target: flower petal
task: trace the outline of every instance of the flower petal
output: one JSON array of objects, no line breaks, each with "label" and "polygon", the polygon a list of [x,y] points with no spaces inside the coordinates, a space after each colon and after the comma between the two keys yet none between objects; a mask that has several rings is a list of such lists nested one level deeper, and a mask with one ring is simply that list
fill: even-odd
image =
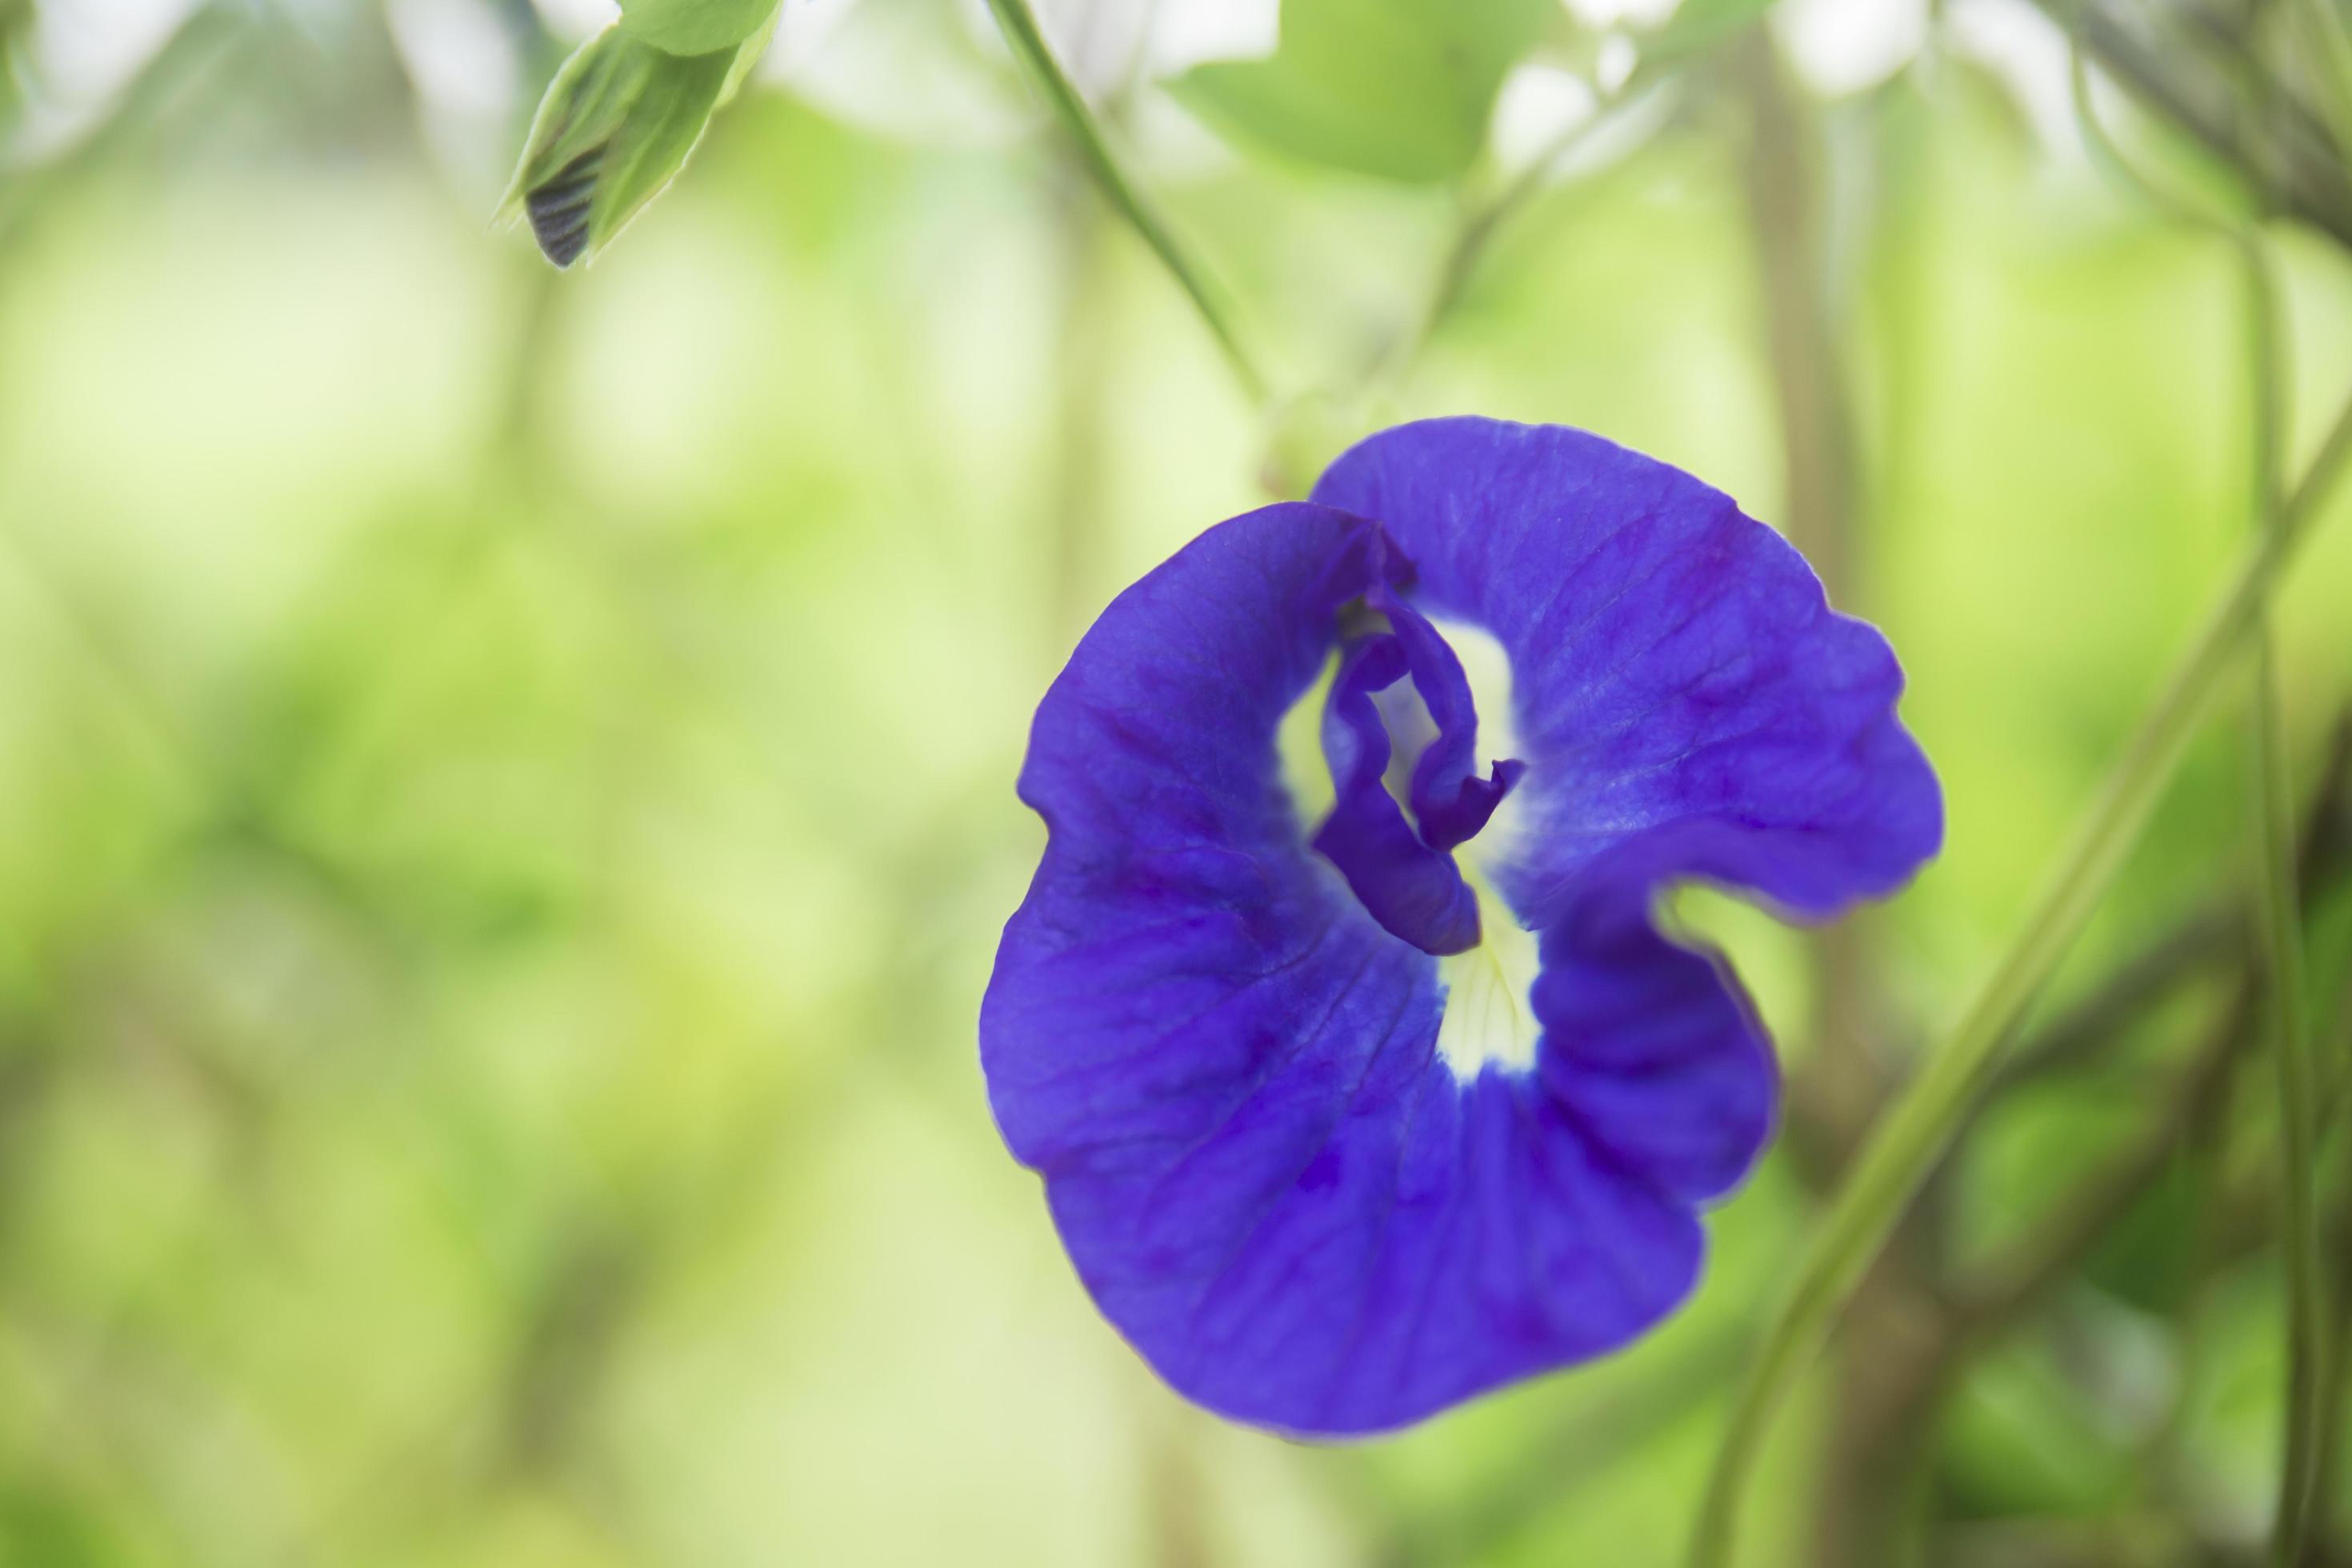
[{"label": "flower petal", "polygon": [[1480,927],[1477,900],[1449,856],[1423,843],[1381,781],[1392,749],[1373,694],[1405,678],[1409,668],[1403,644],[1386,633],[1354,641],[1342,651],[1323,723],[1324,747],[1335,786],[1334,808],[1311,842],[1341,872],[1358,899],[1382,927],[1432,955],[1462,952],[1478,944]]},{"label": "flower petal", "polygon": [[1378,521],[1418,568],[1410,598],[1431,616],[1470,621],[1495,635],[1512,661],[1519,753],[1531,766],[1519,807],[1530,830],[1505,888],[1530,927],[1546,926],[1567,902],[1610,882],[1646,887],[1675,877],[1706,878],[1758,893],[1793,915],[1817,919],[1899,887],[1940,843],[1941,800],[1928,764],[1894,715],[1902,674],[1883,637],[1869,625],[1832,613],[1803,558],[1721,493],[1677,469],[1581,431],[1464,416],[1404,425],[1371,437],[1339,458],[1316,487],[1315,500]]},{"label": "flower petal", "polygon": [[1305,1433],[1361,1432],[1402,1425],[1496,1384],[1622,1344],[1679,1301],[1696,1278],[1701,1236],[1685,1204],[1578,1123],[1576,1108],[1533,1079],[1493,1073],[1462,1085],[1435,1054],[1444,995],[1434,960],[1380,928],[1306,840],[1279,780],[1275,727],[1317,676],[1333,639],[1332,610],[1370,581],[1333,562],[1360,557],[1364,524],[1323,508],[1285,505],[1222,523],[1118,598],[1087,636],[1040,708],[1021,790],[1052,833],[1043,867],[1007,931],[981,1018],[982,1058],[994,1111],[1015,1155],[1045,1174],[1054,1216],[1078,1271],[1107,1315],[1171,1384],[1192,1399],[1240,1419]]},{"label": "flower petal", "polygon": [[1490,778],[1476,777],[1475,761],[1477,719],[1472,694],[1459,658],[1428,620],[1393,591],[1382,589],[1378,606],[1386,613],[1436,732],[1414,765],[1410,792],[1421,838],[1433,849],[1445,852],[1477,836],[1525,769],[1515,759],[1496,759]]},{"label": "flower petal", "polygon": [[[992,1108],[1016,1156],[1041,1172],[1069,1255],[1106,1314],[1179,1391],[1232,1416],[1297,1432],[1355,1433],[1402,1425],[1495,1385],[1623,1344],[1673,1308],[1695,1282],[1703,1240],[1695,1209],[1739,1180],[1769,1131],[1776,1086],[1768,1046],[1736,984],[1715,960],[1665,940],[1650,915],[1656,889],[1672,877],[1711,876],[1813,917],[1897,884],[1935,846],[1940,814],[1932,774],[1891,713],[1900,677],[1876,633],[1831,614],[1800,558],[1723,497],[1676,471],[1576,432],[1452,420],[1388,432],[1341,458],[1310,504],[1268,508],[1217,526],[1118,598],[1089,633],[1040,708],[1021,790],[1051,832],[1044,864],[1005,934],[980,1024]],[[1539,931],[1542,971],[1529,999],[1542,1033],[1534,1070],[1458,1077],[1436,1049],[1448,994],[1436,960],[1382,928],[1307,838],[1280,781],[1275,731],[1329,657],[1339,606],[1363,595],[1393,603],[1389,621],[1446,746],[1415,775],[1415,815],[1475,810],[1466,686],[1455,711],[1451,649],[1414,644],[1422,610],[1487,627],[1510,655],[1523,774],[1496,775],[1528,795],[1502,884],[1522,922]],[[1420,573],[1403,602],[1391,535]],[[1337,704],[1340,764],[1360,739]]]},{"label": "flower petal", "polygon": [[1651,924],[1646,900],[1630,894],[1582,903],[1575,915],[1543,932],[1542,970],[1530,997],[1542,1030],[1537,1075],[1556,1103],[1616,1163],[1684,1204],[1696,1205],[1721,1196],[1742,1179],[1769,1134],[1776,1109],[1778,1079],[1769,1044],[1740,985],[1719,959],[1669,942]]}]

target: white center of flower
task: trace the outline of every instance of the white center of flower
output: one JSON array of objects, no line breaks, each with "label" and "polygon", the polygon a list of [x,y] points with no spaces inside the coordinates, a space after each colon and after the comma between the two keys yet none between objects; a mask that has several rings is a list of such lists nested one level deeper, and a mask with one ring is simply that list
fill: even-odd
[{"label": "white center of flower", "polygon": [[[1507,862],[1524,827],[1531,778],[1509,794],[1477,837],[1453,851],[1456,866],[1480,902],[1481,941],[1475,949],[1436,961],[1446,999],[1436,1047],[1458,1082],[1473,1082],[1490,1063],[1512,1073],[1532,1069],[1539,1031],[1528,994],[1540,968],[1538,938],[1521,926],[1496,887],[1489,869]],[[1433,625],[1461,660],[1479,718],[1473,765],[1482,773],[1496,760],[1526,755],[1518,749],[1509,658],[1496,638],[1473,624],[1433,618]],[[1333,672],[1328,668],[1286,715],[1277,742],[1284,772],[1304,832],[1310,834],[1332,807],[1332,785],[1320,750],[1319,725]],[[1402,680],[1376,696],[1393,750],[1384,782],[1402,807],[1407,801],[1412,767],[1436,731],[1413,684]]]},{"label": "white center of flower", "polygon": [[1540,1028],[1530,1003],[1530,989],[1540,969],[1538,938],[1518,924],[1507,904],[1468,861],[1475,858],[1475,841],[1461,855],[1465,878],[1479,897],[1482,938],[1476,948],[1438,960],[1440,982],[1446,991],[1436,1048],[1458,1083],[1474,1082],[1489,1064],[1516,1074],[1533,1068]]},{"label": "white center of flower", "polygon": [[[1528,994],[1540,968],[1538,937],[1521,926],[1489,876],[1489,868],[1507,863],[1526,826],[1525,807],[1542,781],[1531,776],[1507,795],[1479,836],[1455,851],[1457,866],[1480,901],[1481,942],[1475,950],[1439,960],[1439,976],[1446,995],[1437,1049],[1459,1082],[1473,1082],[1490,1063],[1510,1073],[1532,1069],[1540,1030]],[[1482,770],[1498,759],[1526,756],[1517,735],[1509,657],[1498,640],[1484,629],[1463,621],[1432,620],[1463,665],[1479,717],[1475,762]]]}]

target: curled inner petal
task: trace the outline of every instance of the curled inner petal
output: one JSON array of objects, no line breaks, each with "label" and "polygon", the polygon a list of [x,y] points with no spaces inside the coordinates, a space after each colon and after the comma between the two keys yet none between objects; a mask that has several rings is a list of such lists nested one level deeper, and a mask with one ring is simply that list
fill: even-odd
[{"label": "curled inner petal", "polygon": [[1526,763],[1517,760],[1496,760],[1490,778],[1476,777],[1473,751],[1478,728],[1476,710],[1462,661],[1436,628],[1419,612],[1392,595],[1383,594],[1379,598],[1438,733],[1415,763],[1410,798],[1422,839],[1433,850],[1447,851],[1473,838],[1484,828],[1513,785],[1525,774]]},{"label": "curled inner petal", "polygon": [[1422,843],[1381,781],[1391,756],[1391,742],[1372,695],[1405,677],[1407,661],[1396,637],[1382,634],[1354,642],[1346,652],[1327,707],[1323,740],[1337,794],[1335,807],[1313,839],[1313,847],[1338,867],[1366,910],[1387,930],[1433,955],[1458,952],[1478,945],[1479,923],[1476,900],[1448,856]]},{"label": "curled inner petal", "polygon": [[[1327,704],[1323,728],[1324,750],[1337,795],[1333,810],[1314,837],[1313,847],[1338,867],[1364,907],[1384,929],[1432,955],[1445,956],[1475,949],[1482,937],[1478,899],[1448,853],[1477,834],[1527,769],[1517,760],[1497,761],[1489,777],[1477,777],[1471,762],[1477,728],[1476,709],[1460,660],[1431,623],[1381,584],[1365,602],[1385,616],[1390,629],[1353,637],[1345,646]],[[1413,766],[1408,794],[1413,824],[1382,784],[1393,746],[1375,695],[1409,677],[1436,731]]]}]

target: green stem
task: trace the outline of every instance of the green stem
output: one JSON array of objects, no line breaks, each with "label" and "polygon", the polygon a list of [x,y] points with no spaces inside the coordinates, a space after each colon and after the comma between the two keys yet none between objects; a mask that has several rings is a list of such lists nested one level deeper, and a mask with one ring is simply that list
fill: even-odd
[{"label": "green stem", "polygon": [[1375,366],[1370,379],[1381,395],[1391,395],[1404,383],[1458,305],[1496,234],[1540,195],[1561,163],[1606,125],[1615,123],[1620,110],[1669,81],[1674,72],[1641,66],[1615,89],[1597,93],[1591,114],[1559,132],[1498,194],[1469,209],[1455,233],[1412,330]]},{"label": "green stem", "polygon": [[[2287,1293],[2284,1454],[2272,1543],[2273,1563],[2290,1568],[2300,1561],[2315,1489],[2320,1410],[2317,1403],[2325,1331],[2315,1216],[2315,1065],[2303,991],[2302,931],[2289,762],[2281,717],[2273,630],[2265,613],[2256,632],[2250,784],[2254,830],[2255,949],[2263,982],[2263,1028],[2275,1065],[2282,1134],[2281,1225]],[[2284,343],[2279,288],[2257,224],[2213,219],[2169,195],[2138,170],[2109,135],[2092,105],[2080,30],[2073,52],[2072,81],[2077,116],[2091,146],[2156,205],[2192,226],[2219,234],[2239,253],[2246,290],[2250,428],[2249,510],[2263,540],[2275,538],[2284,522],[2280,494],[2284,458]],[[2257,198],[2266,203],[2273,186],[2260,160],[2248,164]],[[2257,103],[2265,107],[2266,91],[2257,83]]]},{"label": "green stem", "polygon": [[[1837,1200],[1738,1399],[1703,1503],[1691,1558],[1697,1568],[1717,1568],[1727,1560],[1741,1496],[1772,1416],[1912,1198],[1934,1168],[1999,1068],[2004,1047],[2122,864],[2189,738],[2244,644],[2266,644],[2268,597],[2352,448],[2352,404],[2347,404],[2296,494],[2282,507],[2275,493],[2279,440],[2271,280],[2257,242],[2224,226],[2211,224],[2244,248],[2262,319],[2256,339],[2256,454],[2261,471],[2256,510],[2265,521],[2252,554],[2117,762],[2094,808],[2032,908],[2024,927],[1947,1043],[1876,1128]],[[2276,975],[2292,976],[2297,925],[2286,805],[2275,800],[2280,769],[2264,768],[2263,933]],[[2090,109],[2079,33],[2074,59],[2076,102],[2090,140],[2161,205],[2182,211],[2120,157]],[[2308,1466],[2307,1422],[2294,1418],[2280,1525],[2291,1536],[2309,1491],[2296,1479]],[[2308,1205],[2308,1140],[2289,1151],[2290,1182]],[[2309,1055],[2281,1051],[2282,1071],[2307,1087]],[[2294,1310],[2298,1362],[2317,1321],[2299,1304]],[[2309,1115],[2309,1095],[2281,1086],[2300,1101],[2288,1115]]]},{"label": "green stem", "polygon": [[1188,254],[1154,203],[1126,173],[1088,106],[1058,65],[1045,40],[1028,0],[989,0],[990,7],[1010,47],[1069,134],[1083,163],[1112,209],[1139,236],[1192,301],[1252,401],[1263,405],[1269,399],[1270,383],[1235,328],[1234,310],[1225,294],[1202,266]]},{"label": "green stem", "polygon": [[[2315,1212],[2315,1068],[2303,983],[2304,960],[2289,760],[2283,725],[2273,626],[2265,615],[2257,640],[2253,709],[2252,790],[2256,830],[2256,927],[2267,1001],[2266,1020],[2275,1063],[2282,1134],[2282,1227],[2288,1299],[2284,1457],[2271,1559],[2280,1568],[2300,1563],[2315,1493],[2325,1328]],[[2264,539],[2276,535],[2282,522],[2278,489],[2284,430],[2281,311],[2276,281],[2255,230],[2237,235],[2246,267],[2253,401],[2252,505]]]},{"label": "green stem", "polygon": [[2260,835],[2258,916],[2282,1127],[2282,1225],[2287,1294],[2287,1357],[2284,1456],[2271,1560],[2279,1568],[2301,1563],[2317,1488],[2326,1311],[2317,1258],[2315,1073],[2303,983],[2304,963],[2287,786],[2287,757],[2280,709],[2274,637],[2266,623],[2258,644],[2254,771]]},{"label": "green stem", "polygon": [[[2281,1227],[2287,1298],[2283,1458],[2271,1543],[2273,1568],[2294,1568],[2302,1562],[2318,1491],[2327,1329],[2316,1210],[2316,1067],[2304,987],[2305,957],[2289,751],[2284,732],[2275,626],[2266,614],[2257,638],[2252,712],[2252,814],[2258,837],[2255,853],[2256,932],[2266,994],[2265,1021],[2273,1056],[2281,1128]],[[2280,531],[2287,375],[2281,289],[2256,224],[2234,228],[2246,283],[2252,404],[2251,508],[2265,540]],[[2266,91],[2256,101],[2264,111],[2273,109]]]},{"label": "green stem", "polygon": [[2338,155],[2352,160],[2352,31],[2332,0],[2300,0],[2294,5],[2294,18],[2303,35],[2304,47],[2314,58],[2314,74],[2317,78],[2324,121],[2336,142]]},{"label": "green stem", "polygon": [[2022,929],[1945,1043],[1875,1128],[1830,1211],[1738,1397],[1701,1508],[1689,1561],[1696,1568],[1717,1568],[1727,1561],[1741,1496],[1772,1418],[1794,1381],[1817,1351],[1831,1323],[1999,1067],[2004,1047],[2120,868],[2188,741],[2263,619],[2271,593],[2310,528],[2352,447],[2352,404],[2347,405],[2300,487],[2254,547],[2118,759],[2091,811],[2033,904]]},{"label": "green stem", "polygon": [[[2032,0],[2057,25],[2076,32],[2114,79],[2151,112],[2186,132],[2256,189],[2273,184],[2262,172],[2267,166],[2277,175],[2276,190],[2288,214],[2321,230],[2344,247],[2352,247],[2352,192],[2336,156],[2300,110],[2282,105],[2282,118],[2298,129],[2293,142],[2282,147],[2263,147],[2212,103],[2213,72],[2224,69],[2189,49],[2161,56],[2092,0]],[[2182,77],[2191,60],[2209,73],[2201,83]]]}]

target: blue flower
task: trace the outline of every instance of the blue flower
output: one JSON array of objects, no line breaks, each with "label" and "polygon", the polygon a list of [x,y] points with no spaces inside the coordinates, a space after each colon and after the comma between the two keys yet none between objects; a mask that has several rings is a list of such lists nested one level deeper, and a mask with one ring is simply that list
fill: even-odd
[{"label": "blue flower", "polygon": [[[1497,1385],[1623,1346],[1693,1289],[1704,1246],[1698,1211],[1742,1180],[1772,1129],[1778,1081],[1769,1043],[1727,966],[1659,933],[1654,909],[1668,884],[1703,879],[1809,921],[1897,889],[1939,845],[1942,810],[1934,773],[1894,714],[1902,674],[1874,629],[1834,613],[1798,552],[1719,493],[1679,470],[1579,431],[1461,417],[1391,428],[1340,457],[1306,503],[1274,505],[1218,524],[1116,599],[1040,704],[1020,792],[1050,829],[1042,867],[1004,934],[980,1024],[992,1107],[1013,1155],[1043,1174],[1053,1215],[1079,1275],[1108,1319],[1179,1392],[1230,1417],[1297,1433],[1353,1434],[1404,1425]],[[1320,731],[1334,805],[1308,823],[1285,783],[1277,731],[1329,670]],[[1462,652],[1507,665],[1511,694],[1480,723]]]}]

